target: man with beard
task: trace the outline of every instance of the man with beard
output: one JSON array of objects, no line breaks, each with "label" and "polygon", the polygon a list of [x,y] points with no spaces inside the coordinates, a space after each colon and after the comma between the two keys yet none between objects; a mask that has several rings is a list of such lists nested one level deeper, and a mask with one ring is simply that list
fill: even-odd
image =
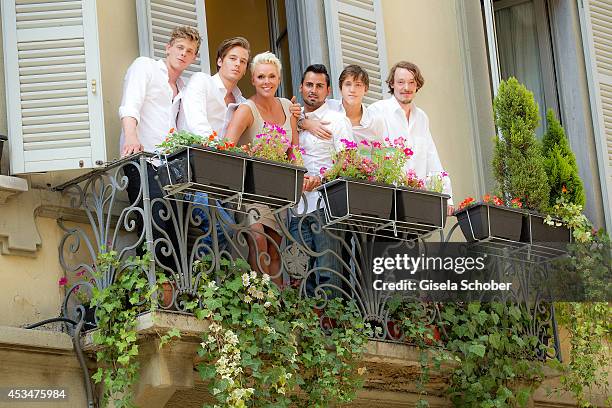
[{"label": "man with beard", "polygon": [[[393,97],[373,103],[367,110],[374,116],[383,117],[389,138],[404,137],[407,141],[407,145],[411,147],[414,153],[412,157],[408,162],[408,168],[414,170],[418,178],[424,180],[429,176],[441,175],[445,173],[439,158],[436,147],[429,129],[429,120],[425,112],[414,104],[414,99],[417,93],[424,83],[424,79],[419,68],[415,64],[405,61],[400,61],[391,68],[386,82]],[[442,192],[451,196],[448,202],[448,213],[452,214],[453,209],[452,202],[452,190],[449,177],[443,177],[444,185]]]}]

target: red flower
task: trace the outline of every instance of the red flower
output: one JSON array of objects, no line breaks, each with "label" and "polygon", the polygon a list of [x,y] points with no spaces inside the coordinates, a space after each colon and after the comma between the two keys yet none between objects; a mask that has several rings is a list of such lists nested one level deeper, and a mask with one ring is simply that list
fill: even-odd
[{"label": "red flower", "polygon": [[503,206],[504,204],[503,202],[499,197],[495,196],[493,198],[493,203],[498,206]]},{"label": "red flower", "polygon": [[171,128],[168,133],[171,134],[173,134],[175,132],[175,128]]},{"label": "red flower", "polygon": [[459,210],[463,209],[469,206],[476,201],[475,200],[473,197],[468,197],[462,201],[459,205]]},{"label": "red flower", "polygon": [[66,286],[68,282],[67,278],[64,276],[65,277],[61,277],[58,281],[58,285],[61,287]]},{"label": "red flower", "polygon": [[568,191],[568,190],[564,184],[562,187],[562,193],[567,193]]},{"label": "red flower", "polygon": [[487,203],[491,202],[491,198],[490,194],[485,194],[483,198],[483,202]]}]

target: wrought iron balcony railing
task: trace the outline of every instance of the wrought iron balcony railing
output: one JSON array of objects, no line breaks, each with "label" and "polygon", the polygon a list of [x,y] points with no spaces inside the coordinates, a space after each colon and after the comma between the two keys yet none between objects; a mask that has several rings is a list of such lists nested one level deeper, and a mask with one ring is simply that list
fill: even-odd
[{"label": "wrought iron balcony railing", "polygon": [[[254,269],[268,273],[277,284],[298,286],[302,297],[320,297],[323,306],[329,296],[338,296],[355,301],[364,320],[381,328],[375,335],[375,340],[402,340],[402,335],[394,331],[393,317],[389,305],[395,294],[375,289],[373,284],[377,276],[371,272],[373,256],[399,253],[417,248],[425,251],[433,240],[439,245],[452,241],[457,228],[452,228],[446,236],[441,229],[428,230],[426,236],[405,235],[403,240],[397,240],[387,231],[380,234],[368,224],[352,224],[343,229],[322,228],[326,221],[324,212],[318,210],[290,221],[297,215],[292,208],[282,207],[272,214],[279,228],[272,231],[255,230],[248,225],[248,216],[257,218],[258,207],[248,215],[239,196],[216,200],[211,196],[201,195],[195,190],[178,189],[161,197],[158,181],[149,174],[151,155],[141,154],[114,163],[58,187],[63,193],[72,197],[72,206],[83,211],[89,222],[88,226],[57,221],[65,233],[59,247],[60,263],[67,273],[78,277],[79,289],[87,291],[92,286],[102,289],[112,283],[120,268],[110,270],[104,275],[96,274],[98,253],[115,250],[122,264],[131,255],[147,251],[153,255],[144,273],[151,284],[155,283],[156,271],[160,271],[170,280],[172,298],[159,308],[187,313],[185,298],[196,296],[199,283],[205,274],[213,274],[220,269],[221,259],[247,258]],[[496,301],[514,303],[530,313],[533,323],[529,331],[549,347],[553,346],[555,354],[541,357],[558,357],[558,342],[552,305],[525,291],[529,284],[523,284],[521,290],[511,291]],[[498,276],[507,275],[510,270],[527,281],[529,276],[518,273],[525,264],[496,256],[493,270]],[[422,298],[403,295],[405,301],[422,303],[428,323],[433,324],[440,318],[440,306],[434,302],[423,302]],[[74,317],[73,305],[78,304],[73,284],[64,303],[64,315]],[[313,236],[320,247],[314,249],[304,244],[306,235]],[[209,261],[207,270],[194,269],[194,263],[202,258]],[[130,189],[132,201],[126,195]]]}]

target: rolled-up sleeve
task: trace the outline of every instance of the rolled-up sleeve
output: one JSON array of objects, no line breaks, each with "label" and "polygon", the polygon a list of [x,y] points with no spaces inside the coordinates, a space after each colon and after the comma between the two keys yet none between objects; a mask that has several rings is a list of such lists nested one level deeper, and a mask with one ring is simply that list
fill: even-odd
[{"label": "rolled-up sleeve", "polygon": [[184,129],[197,135],[206,136],[212,134],[213,130],[208,119],[206,103],[207,97],[208,77],[203,73],[194,73],[183,92],[182,107],[184,118]]},{"label": "rolled-up sleeve", "polygon": [[123,92],[121,104],[119,108],[119,115],[120,119],[127,117],[133,117],[140,123],[140,114],[142,106],[146,98],[146,92],[151,76],[151,64],[147,58],[141,57],[136,59],[128,69],[124,79]]}]

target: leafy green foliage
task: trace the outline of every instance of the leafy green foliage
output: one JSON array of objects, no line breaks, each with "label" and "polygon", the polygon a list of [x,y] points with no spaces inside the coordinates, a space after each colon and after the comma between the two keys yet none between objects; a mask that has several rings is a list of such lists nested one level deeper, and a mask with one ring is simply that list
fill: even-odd
[{"label": "leafy green foliage", "polygon": [[543,211],[547,209],[549,200],[550,188],[547,179],[541,148],[535,134],[535,130],[539,123],[538,107],[531,92],[513,78],[501,82],[494,104],[495,123],[501,136],[496,135],[493,162],[494,174],[500,190],[505,200],[509,202],[512,198],[519,197],[526,208]]},{"label": "leafy green foliage", "polygon": [[93,287],[91,304],[96,308],[96,313],[98,328],[93,337],[94,343],[101,347],[96,354],[98,368],[92,377],[95,382],[103,385],[102,405],[105,406],[110,399],[117,408],[134,406],[129,389],[138,379],[139,364],[136,359],[139,351],[136,332],[136,315],[148,306],[152,295],[157,287],[149,287],[145,272],[150,260],[150,255],[146,255],[142,258],[129,259],[123,267],[117,257],[116,251],[107,251],[103,250],[98,256],[96,275],[100,277],[110,272],[115,274],[115,282],[102,289]]},{"label": "leafy green foliage", "polygon": [[[591,407],[589,400],[589,391],[596,387],[600,388],[605,394],[609,395],[609,384],[608,380],[609,368],[612,363],[609,346],[612,339],[612,324],[610,318],[612,314],[612,308],[609,303],[599,302],[597,303],[560,303],[556,305],[559,315],[559,321],[569,330],[571,347],[569,363],[563,364],[556,362],[555,367],[561,369],[563,373],[560,380],[562,389],[573,394],[579,407]],[[607,406],[612,405],[612,397],[608,397]]]},{"label": "leafy green foliage", "polygon": [[[425,309],[419,304],[404,304],[397,308],[406,336],[421,348],[421,356],[431,356],[421,363],[421,367],[425,369],[425,376],[421,375],[421,382],[426,383],[428,379],[428,365],[432,363],[437,369],[445,361],[454,361],[456,367],[452,371],[449,385],[447,392],[454,405],[460,407],[503,407],[526,406],[533,391],[542,378],[542,369],[537,360],[538,339],[528,331],[533,324],[530,314],[516,306],[509,304],[496,303],[484,304],[475,302],[467,304],[453,304],[437,305],[439,318],[435,323],[428,321],[423,313]],[[436,330],[444,333],[438,341],[433,334]],[[427,406],[426,400],[421,400],[420,406]],[[428,354],[424,354],[424,350],[428,350]]]},{"label": "leafy green foliage", "polygon": [[569,202],[577,205],[584,206],[586,199],[582,181],[579,175],[575,157],[570,147],[564,130],[550,108],[547,112],[548,129],[542,140],[542,153],[544,157],[544,165],[549,183],[551,187],[549,203],[551,207],[555,205],[558,199],[563,196]]},{"label": "leafy green foliage", "polygon": [[[203,360],[197,367],[202,379],[209,382],[210,391],[223,407],[282,407],[295,406],[326,407],[335,403],[351,401],[362,381],[364,370],[358,367],[371,331],[364,323],[354,303],[344,304],[335,298],[326,305],[324,315],[319,318],[315,312],[316,305],[314,299],[301,299],[293,288],[286,288],[281,292],[271,283],[269,277],[252,272],[246,262],[222,260],[222,270],[215,281],[205,278],[199,288],[200,305],[193,305],[196,316],[211,321],[209,333],[204,334],[198,354]],[[321,328],[320,320],[329,328],[325,331]],[[203,263],[197,266],[207,270],[209,266]]]}]

